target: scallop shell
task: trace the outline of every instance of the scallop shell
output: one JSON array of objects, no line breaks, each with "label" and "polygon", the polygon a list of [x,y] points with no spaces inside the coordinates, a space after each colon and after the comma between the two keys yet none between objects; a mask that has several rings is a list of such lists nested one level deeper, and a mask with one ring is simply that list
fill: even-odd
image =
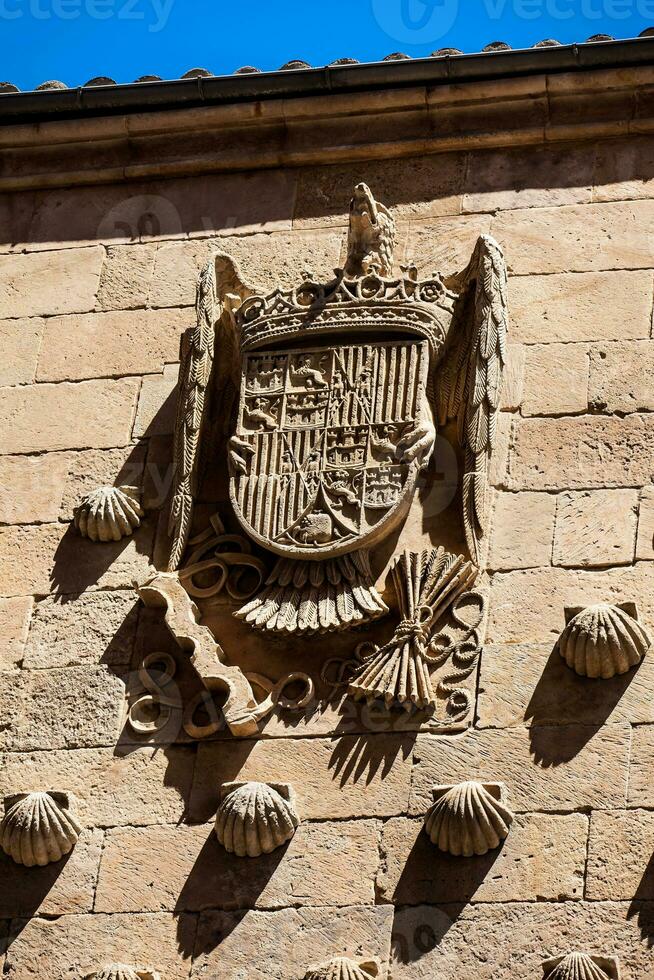
[{"label": "scallop shell", "polygon": [[5,814],[0,826],[0,846],[16,863],[31,867],[37,865],[42,866],[58,861],[72,850],[78,839],[82,828],[69,810],[68,794],[53,792],[33,792],[26,794],[20,794],[5,798]]},{"label": "scallop shell", "polygon": [[370,980],[377,977],[379,972],[379,962],[375,960],[357,962],[345,957],[337,957],[318,965],[310,967],[303,980]]},{"label": "scallop shell", "polygon": [[514,814],[501,802],[505,794],[504,786],[499,783],[480,783],[473,780],[454,785],[434,786],[433,793],[435,802],[424,817],[425,828],[432,842],[441,850],[456,856],[482,855],[495,848],[507,837]]},{"label": "scallop shell", "polygon": [[300,822],[294,807],[294,793],[288,784],[268,784],[260,782],[225,783],[221,790],[222,800],[216,816],[215,832],[218,839],[228,852],[241,857],[256,857],[273,851],[292,838]]},{"label": "scallop shell", "polygon": [[603,603],[590,606],[577,613],[568,623],[558,639],[558,650],[568,666],[581,676],[607,679],[623,673],[640,663],[651,644],[651,639],[637,620],[623,609],[615,605]]},{"label": "scallop shell", "polygon": [[149,970],[143,970],[124,964],[115,963],[104,966],[100,971],[89,974],[84,980],[159,980],[159,974]]},{"label": "scallop shell", "polygon": [[95,541],[119,541],[124,537],[132,534],[135,529],[139,527],[143,516],[140,500],[141,493],[139,488],[127,486],[116,487],[110,486],[102,486],[88,494],[74,510],[74,525],[81,535]]},{"label": "scallop shell", "polygon": [[616,959],[580,952],[573,952],[563,956],[556,957],[543,962],[543,972],[545,980],[619,980],[619,966]]}]

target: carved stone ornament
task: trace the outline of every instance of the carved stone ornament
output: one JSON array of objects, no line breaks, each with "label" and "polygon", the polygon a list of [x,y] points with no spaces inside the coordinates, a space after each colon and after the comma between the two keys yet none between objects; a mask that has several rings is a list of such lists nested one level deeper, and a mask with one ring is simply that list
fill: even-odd
[{"label": "carved stone ornament", "polygon": [[139,968],[119,963],[107,964],[99,970],[86,975],[85,980],[160,980],[160,975],[152,970]]},{"label": "carved stone ornament", "polygon": [[78,839],[82,829],[69,808],[69,794],[58,792],[32,792],[9,796],[4,800],[5,812],[0,827],[0,845],[3,851],[17,863],[27,867],[44,866],[58,861],[72,850]]},{"label": "carved stone ornament", "polygon": [[304,980],[373,980],[379,976],[380,970],[380,963],[376,958],[363,961],[355,961],[346,957],[336,957],[319,965],[311,966],[305,975]]},{"label": "carved stone ornament", "polygon": [[650,647],[652,642],[647,632],[638,621],[638,613],[634,604],[615,605],[604,603],[581,609],[566,609],[568,621],[557,642],[558,650],[568,666],[581,676],[607,679],[626,672],[640,663]]},{"label": "carved stone ornament", "polygon": [[508,835],[514,817],[503,801],[507,792],[501,783],[480,783],[473,780],[458,784],[433,787],[434,803],[425,816],[425,829],[432,842],[442,851],[458,856],[482,855],[499,846]]},{"label": "carved stone ornament", "polygon": [[572,952],[566,955],[553,957],[542,962],[543,974],[543,980],[620,980],[619,961],[615,958],[581,952]]},{"label": "carved stone ornament", "polygon": [[398,278],[393,273],[394,220],[363,183],[352,198],[347,262],[327,284],[306,279],[293,288],[262,295],[244,282],[232,258],[217,253],[200,273],[197,294],[197,325],[183,337],[175,440],[174,479],[169,528],[172,539],[169,570],[180,567],[189,540],[194,499],[198,496],[203,453],[222,425],[227,442],[232,510],[249,538],[278,559],[261,588],[237,614],[255,628],[283,634],[324,632],[351,628],[382,616],[387,609],[376,591],[366,552],[392,531],[407,514],[421,470],[428,465],[435,441],[435,426],[456,418],[464,457],[463,512],[466,541],[473,561],[479,565],[479,541],[485,530],[487,468],[494,441],[507,329],[505,265],[500,247],[488,235],[479,238],[468,267],[447,288],[438,274],[421,281],[412,267]]},{"label": "carved stone ornament", "polygon": [[141,507],[141,493],[139,488],[127,486],[102,486],[85,496],[74,511],[74,525],[82,537],[86,537],[95,542],[119,541],[124,537],[132,534],[135,529],[139,527],[144,513]]},{"label": "carved stone ornament", "polygon": [[291,839],[300,823],[295,807],[295,797],[291,786],[287,784],[253,782],[235,782],[223,784],[221,788],[221,802],[218,809],[215,824],[215,832],[218,839],[228,852],[240,857],[258,857],[273,851]]}]

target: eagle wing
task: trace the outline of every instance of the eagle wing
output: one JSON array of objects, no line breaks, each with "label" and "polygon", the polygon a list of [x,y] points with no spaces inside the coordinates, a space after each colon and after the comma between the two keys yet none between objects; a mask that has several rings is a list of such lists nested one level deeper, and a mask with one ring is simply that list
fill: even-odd
[{"label": "eagle wing", "polygon": [[233,318],[225,314],[228,307],[233,307],[257,290],[243,282],[237,263],[228,255],[217,252],[200,271],[196,291],[196,325],[188,329],[181,338],[179,384],[174,439],[173,487],[168,529],[172,542],[168,567],[171,572],[179,567],[189,537],[194,501],[198,491],[202,438],[208,426],[210,392],[214,393],[214,415],[227,423],[239,388],[239,344]]},{"label": "eagle wing", "polygon": [[438,406],[439,424],[444,425],[448,419],[457,419],[459,440],[464,452],[463,497],[463,523],[468,550],[476,564],[480,565],[480,538],[484,535],[486,526],[488,467],[495,440],[503,371],[506,357],[506,341],[508,326],[506,268],[502,249],[492,237],[483,234],[478,240],[469,265],[457,278],[461,287],[452,326],[451,347],[439,369],[438,380]]}]

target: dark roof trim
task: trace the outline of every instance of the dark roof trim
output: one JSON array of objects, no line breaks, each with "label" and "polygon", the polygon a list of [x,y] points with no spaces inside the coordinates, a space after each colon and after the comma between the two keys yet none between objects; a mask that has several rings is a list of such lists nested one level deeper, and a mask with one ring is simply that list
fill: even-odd
[{"label": "dark roof trim", "polygon": [[112,85],[97,85],[72,89],[0,94],[0,124],[4,124],[130,113],[285,98],[296,98],[411,86],[436,86],[460,82],[489,80],[530,75],[629,67],[654,63],[654,38],[644,38],[511,50],[500,50],[468,55],[444,56],[307,69]]}]

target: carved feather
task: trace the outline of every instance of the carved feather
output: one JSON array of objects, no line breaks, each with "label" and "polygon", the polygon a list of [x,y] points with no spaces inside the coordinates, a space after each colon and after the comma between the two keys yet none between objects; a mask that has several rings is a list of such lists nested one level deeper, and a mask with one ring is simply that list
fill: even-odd
[{"label": "carved feather", "polygon": [[459,438],[464,450],[463,503],[463,521],[467,546],[474,561],[479,564],[479,542],[485,531],[488,466],[494,444],[506,348],[508,321],[506,298],[506,269],[501,248],[492,237],[484,235],[479,238],[467,269],[458,277],[462,289],[456,308],[448,354],[438,370],[438,410],[439,424],[444,425],[448,419],[456,419]]}]

